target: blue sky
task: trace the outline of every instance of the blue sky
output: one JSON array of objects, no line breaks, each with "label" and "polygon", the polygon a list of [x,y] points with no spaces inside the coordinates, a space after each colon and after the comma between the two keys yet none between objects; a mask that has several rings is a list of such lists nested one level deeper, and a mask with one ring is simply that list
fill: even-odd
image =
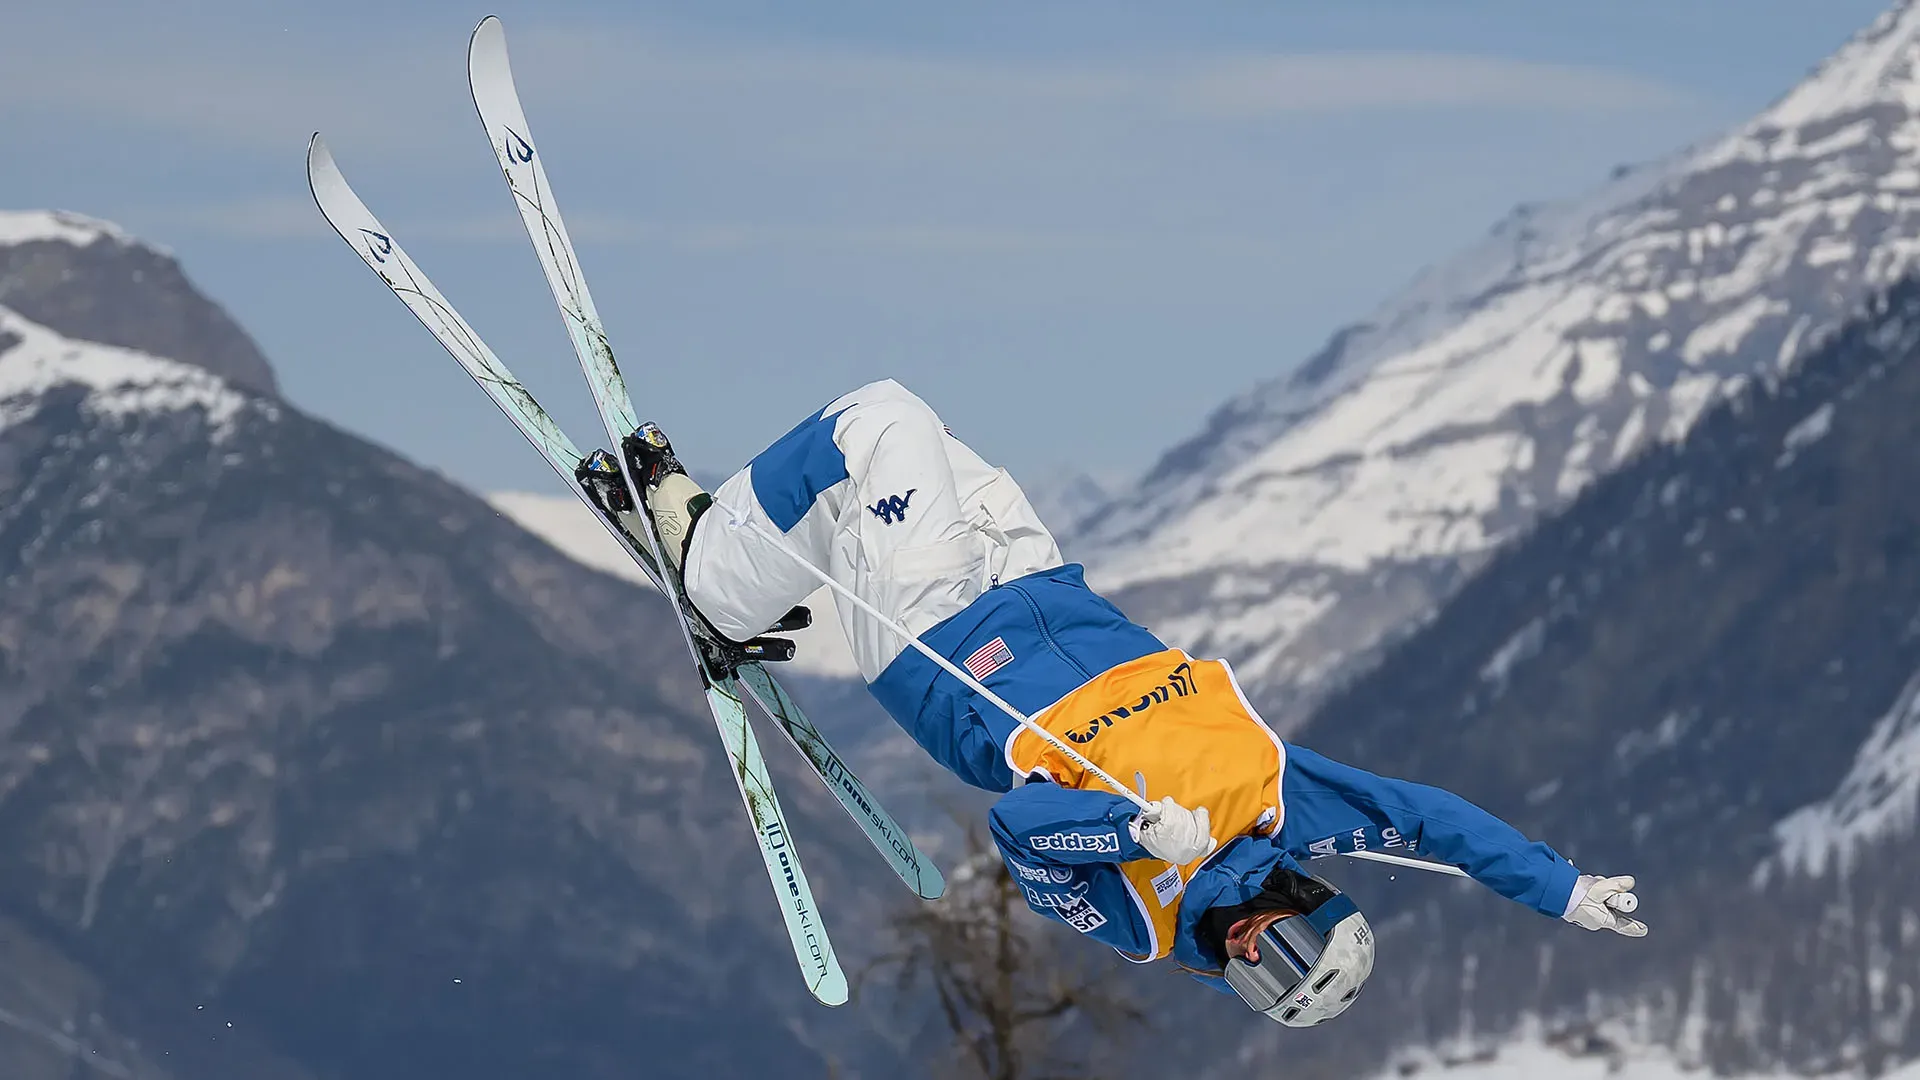
[{"label": "blue sky", "polygon": [[1229,4],[987,2],[944,6],[871,2],[535,3],[99,3],[71,0],[0,16],[0,127],[8,141],[0,207],[63,207],[112,219],[179,254],[189,273],[258,337],[295,403],[483,490],[551,487],[550,474],[312,210],[301,169],[307,134],[323,130],[351,181],[449,297],[584,442],[598,431],[554,311],[466,96],[465,37],[489,9],[504,17],[524,100],[641,414],[659,419],[704,470],[730,469],[822,402],[867,379],[892,375],[918,391],[991,460],[1024,471],[1135,472],[1245,386],[1285,372],[1427,265],[1476,239],[1517,202],[1579,195],[1619,163],[1651,160],[1734,124],[1771,101],[1885,6],[1884,0],[1621,0],[1573,5],[1482,0]]}]

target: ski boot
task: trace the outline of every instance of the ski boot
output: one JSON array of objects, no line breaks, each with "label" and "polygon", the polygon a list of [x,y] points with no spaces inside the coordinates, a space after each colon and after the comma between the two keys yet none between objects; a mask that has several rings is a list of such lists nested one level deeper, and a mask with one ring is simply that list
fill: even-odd
[{"label": "ski boot", "polygon": [[[682,573],[696,522],[712,505],[712,496],[700,488],[674,454],[669,440],[657,425],[647,422],[620,442],[628,470],[640,487],[666,556],[676,574]],[[793,658],[795,643],[785,638],[761,636],[740,643],[724,636],[689,602],[686,606],[697,634],[715,655],[710,657],[729,669],[749,661],[783,661]],[[771,634],[791,632],[811,625],[811,611],[804,606],[796,606],[766,631]],[[621,500],[631,507],[614,461],[602,450],[581,464],[584,470],[599,457],[607,458],[584,483],[598,483],[603,468],[611,466]]]},{"label": "ski boot", "polygon": [[693,481],[674,454],[670,442],[657,425],[647,422],[621,441],[621,448],[631,474],[639,486],[667,556],[676,570],[682,570],[697,519],[711,506],[712,498]]}]

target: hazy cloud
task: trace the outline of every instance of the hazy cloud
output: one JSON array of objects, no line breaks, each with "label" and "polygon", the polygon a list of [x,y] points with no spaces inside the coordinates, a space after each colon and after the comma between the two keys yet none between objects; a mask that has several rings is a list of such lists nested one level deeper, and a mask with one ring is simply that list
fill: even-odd
[{"label": "hazy cloud", "polygon": [[[1027,254],[1116,253],[1179,249],[1195,252],[1260,251],[1266,244],[1257,238],[1232,234],[1050,230],[997,225],[912,224],[847,226],[761,222],[670,222],[589,211],[569,217],[572,230],[595,247],[653,247],[682,254],[719,256],[785,251],[1002,257]],[[219,203],[177,205],[155,209],[147,215],[148,222],[173,232],[195,232],[245,240],[302,240],[331,233],[324,219],[308,197],[288,194],[252,196]],[[517,218],[503,212],[465,217],[413,217],[396,233],[402,241],[424,240],[460,244],[525,244],[525,235]]]},{"label": "hazy cloud", "polygon": [[301,239],[328,234],[331,230],[311,199],[292,194],[251,196],[213,204],[174,205],[156,209],[147,216],[151,222],[169,230],[201,232],[246,239]]},{"label": "hazy cloud", "polygon": [[1495,57],[1432,53],[1357,52],[1352,53],[1257,57],[1211,61],[1176,80],[1169,97],[1198,108],[1234,114],[1308,113],[1384,109],[1488,108],[1557,111],[1626,111],[1665,108],[1693,102],[1692,95],[1673,86],[1634,75],[1609,70],[1542,64]]},{"label": "hazy cloud", "polygon": [[[853,131],[883,147],[889,140],[977,142],[1071,114],[1090,124],[1199,115],[1240,123],[1261,117],[1397,109],[1641,110],[1670,107],[1691,97],[1671,85],[1614,71],[1443,53],[1244,54],[1023,64],[934,57],[838,46],[705,40],[616,24],[589,32],[538,27],[514,36],[516,62],[543,99],[563,101],[581,117],[656,116],[670,112],[724,140],[732,128],[762,135],[797,116],[813,116],[830,133]],[[349,129],[364,145],[437,144],[462,123],[469,126],[460,43],[405,34],[337,42],[290,34],[245,42],[179,29],[163,40],[95,35],[48,51],[33,34],[0,34],[0,107],[42,115],[64,112],[125,121],[167,132],[278,151],[325,122]]]},{"label": "hazy cloud", "polygon": [[[754,386],[731,422],[691,433],[689,451],[710,460],[744,459],[764,432],[789,426],[788,407],[886,372],[926,387],[1016,462],[1062,454],[1120,460],[1140,449],[1099,417],[1128,414],[1147,383],[1158,423],[1196,423],[1227,391],[1308,355],[1337,324],[1520,200],[1566,193],[1735,117],[1728,108],[1633,74],[1444,52],[1445,34],[1341,34],[1362,45],[1396,37],[1412,52],[1261,51],[1260,43],[1329,39],[1240,30],[1268,21],[1191,22],[1177,46],[1121,17],[1097,41],[1049,19],[1052,37],[954,40],[915,13],[878,28],[812,7],[743,10],[507,0],[508,36],[533,129],[607,315],[633,355],[674,358],[653,371],[662,413],[708,400],[716,365]],[[549,303],[468,98],[463,61],[472,14],[445,0],[401,6],[346,0],[323,10],[296,0],[196,0],[172,7],[71,0],[9,11],[0,40],[0,116],[13,148],[0,202],[71,204],[168,243],[273,353],[293,399],[460,475],[547,480],[480,410],[447,403],[449,374],[403,309],[369,297],[364,272],[311,205],[299,164],[310,133],[324,131],[354,186],[497,348],[549,374],[554,398],[583,408]],[[1523,34],[1475,38],[1474,48],[1538,57],[1551,53]],[[1032,386],[1023,413],[997,387]]]}]

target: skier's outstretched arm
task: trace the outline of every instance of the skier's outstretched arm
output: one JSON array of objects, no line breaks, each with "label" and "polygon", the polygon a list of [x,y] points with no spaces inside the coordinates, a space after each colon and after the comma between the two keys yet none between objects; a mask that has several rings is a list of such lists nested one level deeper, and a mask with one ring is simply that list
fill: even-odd
[{"label": "skier's outstretched arm", "polygon": [[1546,914],[1592,929],[1610,929],[1635,937],[1645,933],[1645,926],[1616,914],[1608,899],[1632,887],[1631,879],[1586,877],[1550,846],[1527,838],[1511,825],[1460,796],[1440,788],[1372,774],[1289,743],[1284,789],[1287,811],[1281,842],[1299,857],[1344,853],[1359,849],[1404,847],[1423,856],[1456,866],[1496,893]]}]

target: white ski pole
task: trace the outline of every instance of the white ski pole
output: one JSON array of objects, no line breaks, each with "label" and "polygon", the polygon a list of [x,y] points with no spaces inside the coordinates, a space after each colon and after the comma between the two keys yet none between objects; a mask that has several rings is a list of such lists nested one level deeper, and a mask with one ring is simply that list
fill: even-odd
[{"label": "white ski pole", "polygon": [[1389,864],[1436,873],[1464,878],[1469,876],[1466,872],[1453,865],[1373,851],[1363,850],[1339,853],[1352,858]]},{"label": "white ski pole", "polygon": [[1071,760],[1145,811],[1157,811],[1158,807],[1124,786],[1110,775],[986,687],[966,671],[939,654],[912,633],[816,566],[789,545],[784,538],[762,527],[754,520],[716,499],[713,505],[727,514],[729,526],[736,528],[744,525],[794,560],[830,589],[901,637],[906,643],[990,702],[1004,713],[1063,753]]}]

